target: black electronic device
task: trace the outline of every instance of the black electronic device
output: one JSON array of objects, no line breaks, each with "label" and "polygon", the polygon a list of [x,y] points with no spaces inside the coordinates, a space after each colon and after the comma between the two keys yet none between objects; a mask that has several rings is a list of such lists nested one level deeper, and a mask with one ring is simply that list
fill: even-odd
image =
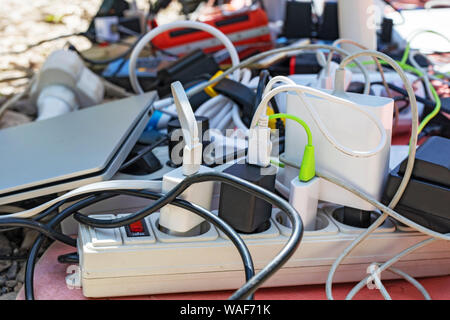
[{"label": "black electronic device", "polygon": [[[395,208],[397,212],[417,223],[435,231],[443,233],[450,233],[450,139],[436,136],[428,139],[423,145],[419,147],[416,153],[416,158],[412,175],[403,195]],[[405,171],[407,160],[407,158],[391,172],[383,196],[383,203],[387,204],[392,198],[399,186]]]}]

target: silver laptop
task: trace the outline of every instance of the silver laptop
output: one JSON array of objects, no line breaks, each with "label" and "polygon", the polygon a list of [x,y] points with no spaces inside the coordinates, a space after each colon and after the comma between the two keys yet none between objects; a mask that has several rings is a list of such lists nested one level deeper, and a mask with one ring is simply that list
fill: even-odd
[{"label": "silver laptop", "polygon": [[0,130],[0,205],[73,189],[86,184],[109,179],[115,174],[129,153],[143,131],[152,113],[152,105],[156,98],[156,93],[151,92],[145,94],[131,97],[80,110],[57,117],[2,130]]}]

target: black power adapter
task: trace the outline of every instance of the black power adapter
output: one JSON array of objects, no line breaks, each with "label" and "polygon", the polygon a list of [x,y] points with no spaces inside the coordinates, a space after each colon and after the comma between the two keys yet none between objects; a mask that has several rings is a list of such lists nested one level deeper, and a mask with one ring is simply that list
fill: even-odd
[{"label": "black power adapter", "polygon": [[311,37],[312,30],[313,26],[312,19],[312,6],[310,2],[287,1],[286,4],[286,13],[284,23],[284,36],[289,39],[296,38],[307,38]]},{"label": "black power adapter", "polygon": [[[400,201],[395,208],[397,212],[413,221],[437,232],[446,233],[450,232],[450,139],[436,136],[428,139],[423,145],[419,147],[416,153],[416,159],[411,178]],[[383,203],[387,204],[396,192],[406,169],[407,159],[406,159],[391,172],[383,196]]]},{"label": "black power adapter", "polygon": [[324,40],[335,40],[339,38],[338,12],[338,3],[334,2],[326,2],[324,8],[323,13],[320,19],[320,22],[318,27],[317,38]]},{"label": "black power adapter", "polygon": [[[270,221],[272,205],[265,201],[256,197],[255,195],[245,192],[233,186],[226,184],[222,184],[220,192],[219,211],[219,217],[229,224],[232,228],[241,233],[258,233],[263,231],[270,227]],[[275,180],[276,168],[272,166],[264,168],[246,163],[237,163],[222,171],[241,178],[257,185],[272,192],[275,192]]]}]

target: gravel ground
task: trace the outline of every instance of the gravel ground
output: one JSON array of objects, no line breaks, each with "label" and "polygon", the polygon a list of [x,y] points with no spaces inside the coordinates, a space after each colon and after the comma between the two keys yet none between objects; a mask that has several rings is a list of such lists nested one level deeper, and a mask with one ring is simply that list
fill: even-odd
[{"label": "gravel ground", "polygon": [[[51,0],[2,0],[0,7],[0,104],[9,96],[23,90],[29,79],[40,67],[50,53],[54,50],[62,48],[68,40],[82,51],[90,47],[90,42],[82,37],[72,37],[46,43],[19,54],[11,54],[10,52],[23,51],[30,45],[42,40],[86,30],[90,19],[96,12],[101,0],[84,1],[80,0],[65,1]],[[0,300],[14,300],[24,281],[25,267],[25,259],[32,245],[38,234],[34,231],[21,229],[0,232]],[[31,121],[34,110],[27,99],[23,99],[14,106],[11,111],[7,111],[0,122],[0,128],[17,125]],[[49,243],[41,248],[41,254]],[[53,21],[49,18],[53,16]]]}]

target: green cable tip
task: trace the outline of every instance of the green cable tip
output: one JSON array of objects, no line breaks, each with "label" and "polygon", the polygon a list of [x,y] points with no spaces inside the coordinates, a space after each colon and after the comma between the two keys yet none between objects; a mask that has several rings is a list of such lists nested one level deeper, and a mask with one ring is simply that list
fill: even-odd
[{"label": "green cable tip", "polygon": [[300,124],[304,129],[306,133],[307,137],[307,144],[305,147],[302,161],[299,173],[299,180],[305,182],[311,180],[315,175],[315,162],[314,147],[312,144],[312,135],[310,129],[306,123],[301,119],[293,115],[281,113],[276,114],[269,115],[269,120],[274,119],[281,118],[285,118],[293,120]]},{"label": "green cable tip", "polygon": [[309,181],[313,178],[315,177],[315,163],[314,146],[312,145],[306,145],[304,151],[303,157],[299,173],[299,180],[305,182]]}]

